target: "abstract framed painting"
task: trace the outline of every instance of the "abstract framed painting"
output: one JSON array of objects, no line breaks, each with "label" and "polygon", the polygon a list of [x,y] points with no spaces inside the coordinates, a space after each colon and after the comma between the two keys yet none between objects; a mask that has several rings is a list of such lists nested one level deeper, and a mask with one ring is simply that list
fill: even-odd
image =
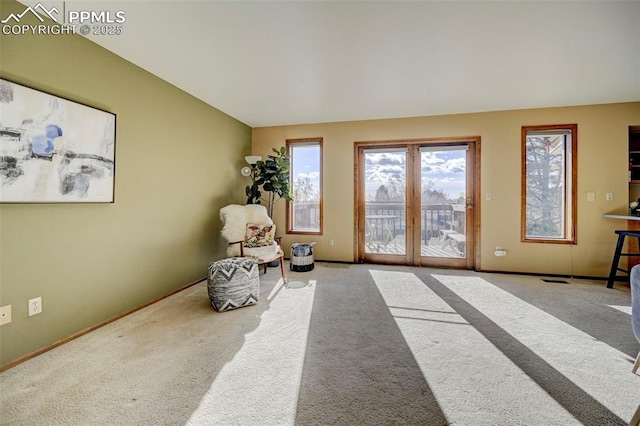
[{"label": "abstract framed painting", "polygon": [[114,203],[116,114],[108,112],[33,89],[0,78],[0,203]]}]

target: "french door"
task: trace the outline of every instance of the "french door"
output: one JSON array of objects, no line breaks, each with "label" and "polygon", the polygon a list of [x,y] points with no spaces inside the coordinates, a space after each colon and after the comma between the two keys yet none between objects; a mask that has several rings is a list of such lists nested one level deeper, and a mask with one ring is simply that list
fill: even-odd
[{"label": "french door", "polygon": [[480,137],[439,140],[427,140],[376,142],[359,142],[355,144],[356,165],[356,260],[364,262],[465,268],[473,269],[475,265],[476,220],[477,208],[474,202],[477,198],[477,155]]}]

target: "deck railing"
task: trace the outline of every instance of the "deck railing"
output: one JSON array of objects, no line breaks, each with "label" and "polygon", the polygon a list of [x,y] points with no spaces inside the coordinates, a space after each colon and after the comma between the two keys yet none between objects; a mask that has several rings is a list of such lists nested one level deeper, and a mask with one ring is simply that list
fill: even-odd
[{"label": "deck railing", "polygon": [[295,227],[299,229],[319,229],[320,223],[320,210],[318,202],[293,202],[294,211],[293,211],[295,223]]},{"label": "deck railing", "polygon": [[[452,230],[461,234],[465,234],[465,210],[464,205],[453,204],[422,204],[421,209],[421,223],[422,237],[426,239],[440,236],[442,230]],[[390,202],[367,202],[365,206],[365,216],[389,216],[397,218],[394,228],[394,236],[406,234],[406,219],[405,215],[406,209],[404,203]],[[294,207],[294,213],[297,227],[304,228],[315,228],[319,226],[320,213],[318,202],[295,202]]]}]

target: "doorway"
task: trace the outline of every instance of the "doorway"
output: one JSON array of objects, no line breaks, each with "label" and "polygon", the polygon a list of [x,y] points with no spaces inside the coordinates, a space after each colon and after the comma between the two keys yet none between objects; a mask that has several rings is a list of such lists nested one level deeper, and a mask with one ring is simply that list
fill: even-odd
[{"label": "doorway", "polygon": [[477,225],[478,221],[479,155],[480,137],[471,138],[427,139],[405,141],[359,142],[355,143],[356,199],[356,260],[360,262],[474,269],[476,263]]}]

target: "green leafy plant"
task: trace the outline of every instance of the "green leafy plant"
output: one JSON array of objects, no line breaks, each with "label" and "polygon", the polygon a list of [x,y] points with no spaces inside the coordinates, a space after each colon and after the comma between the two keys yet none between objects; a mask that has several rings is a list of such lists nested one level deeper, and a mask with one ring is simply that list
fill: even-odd
[{"label": "green leafy plant", "polygon": [[255,164],[251,165],[251,174],[252,184],[246,186],[245,190],[247,198],[247,204],[262,204],[263,191],[267,193],[266,203],[269,216],[272,217],[274,205],[281,197],[289,201],[293,201],[290,189],[289,175],[290,165],[290,156],[287,154],[285,146],[279,149],[273,148],[275,155],[268,155],[265,161],[260,160]]}]

